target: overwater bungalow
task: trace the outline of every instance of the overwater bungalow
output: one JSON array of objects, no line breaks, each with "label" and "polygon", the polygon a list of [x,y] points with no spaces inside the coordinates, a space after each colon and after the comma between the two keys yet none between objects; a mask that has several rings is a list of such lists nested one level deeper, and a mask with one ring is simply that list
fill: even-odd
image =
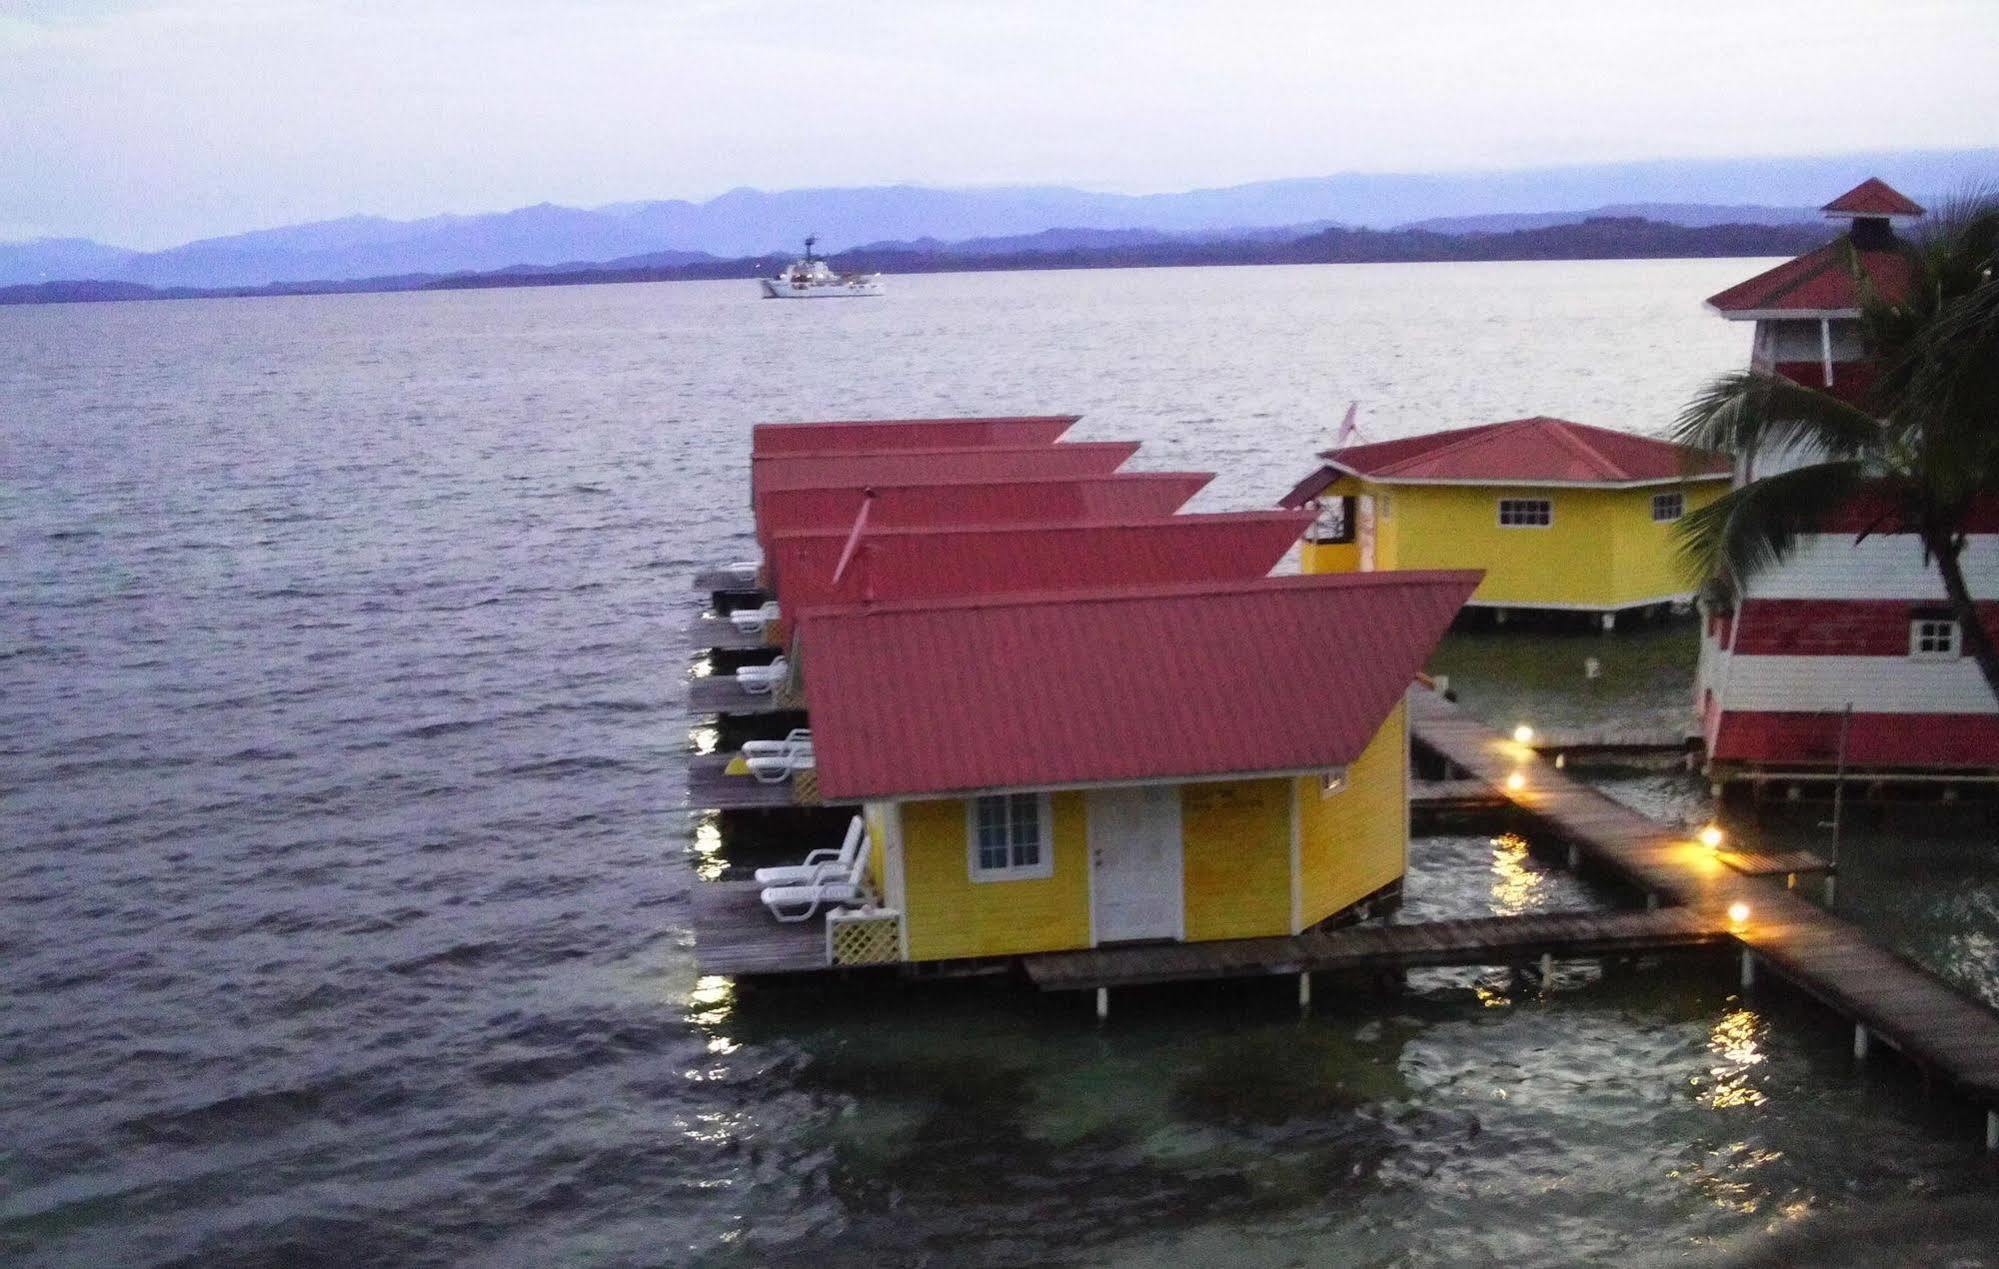
[{"label": "overwater bungalow", "polygon": [[969,962],[1138,940],[1199,941],[1294,933],[1395,899],[1406,867],[1408,754],[1403,695],[1477,579],[1476,574],[1408,572],[1370,576],[1322,576],[812,609],[800,614],[798,642],[808,663],[819,796],[864,805],[865,841],[849,870],[762,891],[760,921],[811,920],[866,893],[874,907],[841,915],[830,961]]},{"label": "overwater bungalow", "polygon": [[1302,553],[1305,573],[1425,569],[1479,569],[1485,577],[1467,606],[1495,611],[1536,610],[1590,614],[1609,630],[1620,613],[1691,601],[1695,587],[1678,558],[1670,529],[1683,515],[1723,494],[1731,477],[1727,461],[1661,440],[1547,417],[1533,417],[1333,449],[1322,454],[1323,465],[1281,500],[1286,507],[1314,507],[1321,515]]}]

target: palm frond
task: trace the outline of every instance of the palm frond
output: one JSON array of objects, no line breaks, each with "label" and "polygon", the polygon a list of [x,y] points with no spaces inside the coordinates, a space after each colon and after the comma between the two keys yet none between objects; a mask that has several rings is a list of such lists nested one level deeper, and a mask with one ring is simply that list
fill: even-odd
[{"label": "palm frond", "polygon": [[1716,580],[1736,588],[1791,554],[1799,535],[1820,529],[1834,513],[1863,490],[1871,473],[1861,461],[1844,460],[1815,464],[1756,479],[1691,512],[1675,525],[1676,546],[1693,575],[1703,584]]},{"label": "palm frond", "polygon": [[1753,370],[1728,373],[1711,381],[1683,411],[1671,429],[1672,438],[1680,444],[1734,456],[1763,452],[1795,450],[1828,460],[1853,460],[1877,452],[1882,441],[1879,423],[1865,411],[1821,391],[1772,374]]}]

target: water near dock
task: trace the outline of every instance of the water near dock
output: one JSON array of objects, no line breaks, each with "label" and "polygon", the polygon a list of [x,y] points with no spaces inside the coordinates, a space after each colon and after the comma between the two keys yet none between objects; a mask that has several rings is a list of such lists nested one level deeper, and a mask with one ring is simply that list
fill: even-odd
[{"label": "water near dock", "polygon": [[[1655,426],[1701,377],[1747,351],[1697,300],[1754,267],[1728,261],[1172,271],[908,278],[874,306],[763,305],[730,283],[0,310],[0,1190],[0,1261],[49,1264],[1555,1263],[1990,1256],[1999,1191],[1967,1118],[1886,1064],[1856,1075],[1842,1022],[1779,991],[1740,997],[1732,963],[1632,975],[1564,964],[1548,986],[1493,970],[1424,969],[1390,1002],[1318,998],[1301,1023],[1290,982],[1124,991],[1105,1030],[1076,999],[956,983],[905,991],[743,990],[693,973],[689,887],[724,867],[711,830],[679,812],[688,745],[685,581],[698,563],[747,554],[747,425],[757,417],[1078,410],[1078,438],[1141,437],[1149,466],[1218,468],[1200,507],[1264,505],[1293,482],[1353,396],[1377,436],[1538,412]],[[1842,849],[1841,910],[1956,983],[1999,1003],[1999,870],[1986,825],[1962,812],[1862,816]],[[1453,637],[1439,658],[1469,706],[1546,728],[1595,725],[1600,701],[1643,731],[1681,710],[1669,631],[1604,642],[1602,678],[1581,688],[1594,636]],[[1485,833],[1437,832],[1416,842],[1404,920],[1607,909],[1628,903]],[[1687,823],[1702,813],[1698,781],[1637,767],[1588,778],[1650,816]],[[1770,838],[1821,849],[1810,811]]]}]

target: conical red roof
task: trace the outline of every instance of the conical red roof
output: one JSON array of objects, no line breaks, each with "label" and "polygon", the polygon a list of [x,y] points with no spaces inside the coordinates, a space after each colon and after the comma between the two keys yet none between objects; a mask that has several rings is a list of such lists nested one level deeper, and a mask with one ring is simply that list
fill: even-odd
[{"label": "conical red roof", "polygon": [[1871,177],[1823,207],[1822,211],[1831,217],[1846,217],[1923,216],[1925,209],[1876,177]]}]

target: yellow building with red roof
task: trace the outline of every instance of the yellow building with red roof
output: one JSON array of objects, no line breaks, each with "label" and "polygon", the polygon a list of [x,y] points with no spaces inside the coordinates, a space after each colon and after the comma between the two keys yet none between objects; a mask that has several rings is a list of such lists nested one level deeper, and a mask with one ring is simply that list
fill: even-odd
[{"label": "yellow building with red roof", "polygon": [[1324,464],[1282,500],[1286,507],[1314,506],[1322,513],[1303,549],[1302,568],[1307,573],[1479,569],[1485,576],[1467,606],[1503,610],[1549,610],[1595,614],[1609,627],[1620,612],[1691,600],[1696,585],[1681,562],[1671,530],[1681,517],[1724,493],[1731,475],[1727,461],[1662,440],[1548,417],[1532,417],[1333,449],[1321,455]]}]

